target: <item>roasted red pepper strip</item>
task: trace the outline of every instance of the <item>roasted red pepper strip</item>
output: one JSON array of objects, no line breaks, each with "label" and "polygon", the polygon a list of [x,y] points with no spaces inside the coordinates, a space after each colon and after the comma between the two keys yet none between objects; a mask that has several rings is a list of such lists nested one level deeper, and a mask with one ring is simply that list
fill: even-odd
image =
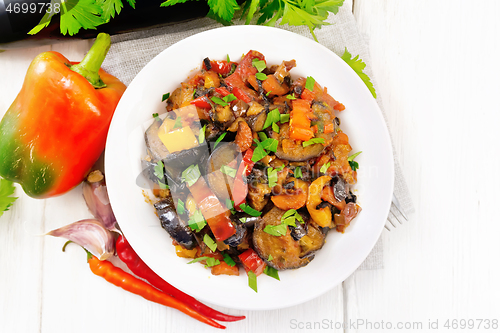
[{"label": "roasted red pepper strip", "polygon": [[242,263],[247,273],[250,270],[254,272],[256,276],[258,276],[263,273],[264,270],[266,266],[266,264],[253,249],[249,248],[238,256]]},{"label": "roasted red pepper strip", "polygon": [[203,108],[206,109],[211,109],[212,107],[212,106],[208,100],[209,99],[205,96],[201,96],[197,98],[191,101],[190,100],[190,104],[194,105],[197,107]]},{"label": "roasted red pepper strip", "polygon": [[201,314],[216,320],[225,321],[236,321],[245,319],[245,316],[235,316],[227,315],[211,308],[198,301],[194,298],[177,289],[164,280],[148,267],[140,257],[136,253],[125,238],[121,234],[116,241],[116,251],[119,257],[135,275],[148,281],[150,284],[164,292],[174,297],[187,306],[197,311]]},{"label": "roasted red pepper strip", "polygon": [[224,208],[217,197],[208,186],[203,177],[200,177],[192,186],[188,186],[191,193],[202,214],[206,220],[217,241],[223,241],[231,236],[235,233],[235,228],[229,217],[230,212]]},{"label": "roasted red pepper strip", "polygon": [[[233,62],[229,62],[222,60],[224,61],[210,61],[210,66],[211,66],[210,70],[222,75],[225,75],[231,72],[232,67],[233,63],[236,67],[237,64]],[[206,67],[204,63],[203,64],[203,69],[208,70]]]},{"label": "roasted red pepper strip", "polygon": [[85,177],[104,150],[108,129],[116,107],[126,87],[122,82],[99,68],[110,46],[110,37],[106,34],[99,34],[94,44],[80,64],[74,64],[59,53],[50,51],[41,53],[31,63],[21,90],[0,123],[0,176],[20,184],[27,195],[36,198],[45,198],[63,194],[78,185]]},{"label": "roasted red pepper strip", "polygon": [[255,163],[251,160],[253,155],[254,150],[253,146],[246,151],[240,164],[234,181],[233,192],[232,191],[233,196],[234,206],[237,210],[241,211],[239,207],[241,204],[245,203],[248,192],[248,186],[246,182],[246,178],[251,172]]},{"label": "roasted red pepper strip", "polygon": [[218,88],[216,88],[215,91],[216,92],[222,95],[222,96],[226,96],[230,94],[230,93],[226,88],[222,87]]},{"label": "roasted red pepper strip", "polygon": [[225,329],[225,326],[221,325],[213,320],[204,316],[186,305],[179,300],[157,289],[143,281],[115,266],[110,262],[105,260],[101,261],[89,253],[88,259],[89,267],[94,274],[103,278],[109,282],[130,292],[140,296],[150,301],[177,309],[185,314],[202,322],[217,328]]}]

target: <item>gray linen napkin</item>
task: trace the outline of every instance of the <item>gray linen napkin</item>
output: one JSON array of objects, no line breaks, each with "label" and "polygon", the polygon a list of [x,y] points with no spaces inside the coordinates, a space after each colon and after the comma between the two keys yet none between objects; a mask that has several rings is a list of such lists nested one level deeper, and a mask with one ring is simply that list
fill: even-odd
[{"label": "gray linen napkin", "polygon": [[[171,45],[194,34],[222,26],[210,19],[204,18],[179,24],[113,36],[111,48],[103,65],[104,69],[121,80],[128,85],[144,66],[159,53]],[[316,35],[319,42],[340,56],[344,53],[346,46],[351,54],[360,56],[367,65],[365,71],[370,77],[376,88],[369,64],[369,54],[367,44],[359,32],[352,11],[352,1],[346,0],[336,15],[331,14],[327,21],[332,24],[315,30]],[[395,183],[394,194],[404,211],[407,215],[413,212],[412,202],[396,155],[395,156]],[[383,246],[380,238],[375,247],[359,269],[376,269],[383,268]],[[279,27],[313,39],[308,28],[284,25]],[[382,108],[380,94],[379,93],[377,99]]]}]

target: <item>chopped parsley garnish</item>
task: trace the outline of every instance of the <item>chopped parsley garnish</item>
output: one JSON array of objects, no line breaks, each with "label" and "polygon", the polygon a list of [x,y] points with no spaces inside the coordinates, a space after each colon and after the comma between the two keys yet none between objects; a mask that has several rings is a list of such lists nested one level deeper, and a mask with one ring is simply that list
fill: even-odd
[{"label": "chopped parsley garnish", "polygon": [[263,272],[267,275],[278,280],[278,281],[280,280],[278,272],[276,269],[270,266],[266,266]]},{"label": "chopped parsley garnish", "polygon": [[212,257],[208,257],[206,260],[206,264],[205,266],[206,268],[215,266],[220,264],[220,262],[219,260]]},{"label": "chopped parsley garnish", "polygon": [[223,101],[227,102],[228,103],[232,101],[237,100],[237,97],[233,94],[232,93],[228,95],[224,97],[223,96]]},{"label": "chopped parsley garnish", "polygon": [[263,73],[256,73],[256,75],[255,75],[257,79],[263,81],[267,79],[267,75]]},{"label": "chopped parsley garnish", "polygon": [[296,100],[297,98],[293,95],[290,94],[286,96],[287,99],[292,100]]},{"label": "chopped parsley garnish", "polygon": [[199,257],[187,263],[188,264],[196,263],[201,261],[206,260],[212,257],[205,256],[201,256],[203,257]]},{"label": "chopped parsley garnish", "polygon": [[272,90],[268,91],[265,95],[267,97],[271,94]]},{"label": "chopped parsley garnish", "polygon": [[220,98],[216,96],[214,96],[210,98],[213,102],[222,106],[227,106],[228,104],[227,102]]},{"label": "chopped parsley garnish", "polygon": [[12,205],[17,198],[18,197],[12,197],[15,191],[15,187],[13,184],[13,182],[5,179],[0,179],[0,216],[2,216],[4,212],[8,210]]},{"label": "chopped parsley garnish", "polygon": [[353,171],[356,171],[359,167],[359,166],[358,162],[354,161],[354,158],[358,156],[362,151],[360,151],[348,157],[347,160],[348,161],[350,166]]},{"label": "chopped parsley garnish", "polygon": [[201,174],[198,165],[196,164],[197,165],[192,165],[183,171],[181,176],[183,181],[184,181],[190,186],[194,185],[196,182],[201,176]]},{"label": "chopped parsley garnish", "polygon": [[273,236],[281,236],[286,235],[287,229],[287,225],[282,223],[283,224],[275,225],[266,225],[263,231]]},{"label": "chopped parsley garnish", "polygon": [[254,58],[252,61],[252,65],[259,71],[257,72],[262,72],[267,66],[265,61],[263,60],[259,60],[258,58]]},{"label": "chopped parsley garnish", "polygon": [[233,168],[226,165],[222,165],[224,166],[221,166],[220,171],[225,174],[233,178],[235,178],[236,174],[236,169]]},{"label": "chopped parsley garnish", "polygon": [[162,102],[166,100],[170,97],[170,93],[165,93],[167,94],[163,94],[162,97]]},{"label": "chopped parsley garnish", "polygon": [[219,136],[219,137],[216,141],[213,148],[215,149],[216,146],[223,140],[227,133],[228,132],[224,132],[223,134]]},{"label": "chopped parsley garnish", "polygon": [[312,92],[314,90],[315,80],[313,77],[309,76],[308,76],[306,80],[305,88],[311,91]]},{"label": "chopped parsley garnish", "polygon": [[323,138],[313,138],[311,139],[302,143],[303,147],[307,147],[307,146],[319,143],[323,144],[325,143],[325,139]]},{"label": "chopped parsley garnish", "polygon": [[233,215],[236,213],[234,209],[234,201],[231,200],[227,198],[226,201],[226,207],[230,210]]},{"label": "chopped parsley garnish", "polygon": [[274,259],[270,253],[267,259],[268,261],[272,261]]},{"label": "chopped parsley garnish", "polygon": [[257,294],[257,277],[254,272],[250,270],[247,274],[248,276],[248,283],[249,287],[255,291]]},{"label": "chopped parsley garnish", "polygon": [[178,198],[177,207],[177,213],[180,215],[184,214],[185,210],[185,206],[183,202],[179,199]]},{"label": "chopped parsley garnish", "polygon": [[265,132],[258,132],[258,135],[261,141],[263,141],[267,139],[267,134],[266,136]]},{"label": "chopped parsley garnish", "polygon": [[158,113],[155,113],[153,114],[152,115],[155,120],[161,120],[159,118],[159,114]]},{"label": "chopped parsley garnish", "polygon": [[160,189],[165,190],[165,189],[169,189],[169,186],[159,180],[158,179],[158,184]]},{"label": "chopped parsley garnish", "polygon": [[240,222],[245,223],[247,222],[247,217],[243,217],[239,219]]},{"label": "chopped parsley garnish", "polygon": [[251,216],[257,217],[261,215],[263,213],[254,209],[250,206],[247,204],[244,203],[240,205],[239,208]]},{"label": "chopped parsley garnish", "polygon": [[228,265],[232,267],[233,267],[237,264],[235,262],[227,253],[223,252],[222,254],[224,258],[224,262]]},{"label": "chopped parsley garnish", "polygon": [[272,168],[273,167],[269,167],[267,170],[268,182],[270,188],[271,186],[271,188],[277,185],[278,175],[277,176],[278,171],[277,170]]},{"label": "chopped parsley garnish", "polygon": [[154,174],[159,180],[163,180],[164,178],[164,165],[162,161],[160,161],[162,160],[158,161],[154,168]]},{"label": "chopped parsley garnish", "polygon": [[268,114],[265,122],[263,128],[264,129],[272,125],[272,123],[275,123],[280,121],[280,114],[278,108],[271,110]]},{"label": "chopped parsley garnish", "polygon": [[215,252],[217,249],[217,245],[213,239],[207,234],[205,234],[203,240],[204,243],[209,247],[212,252]]},{"label": "chopped parsley garnish", "polygon": [[272,123],[272,127],[273,131],[279,134],[280,132],[280,128],[276,123]]},{"label": "chopped parsley garnish", "polygon": [[226,60],[229,64],[230,62],[230,58],[228,54],[227,55]]},{"label": "chopped parsley garnish", "polygon": [[201,231],[205,226],[207,223],[199,209],[198,208],[188,221],[188,226],[193,230],[197,232]]},{"label": "chopped parsley garnish", "polygon": [[300,166],[296,166],[298,167],[295,167],[294,172],[294,177],[297,178],[301,178],[303,176],[302,171]]},{"label": "chopped parsley garnish", "polygon": [[331,165],[331,164],[332,163],[328,162],[324,164],[323,164],[320,169],[320,172],[324,174],[326,173],[328,169]]},{"label": "chopped parsley garnish", "polygon": [[205,140],[205,134],[206,128],[206,124],[200,129],[199,133],[198,140],[201,145]]},{"label": "chopped parsley garnish", "polygon": [[261,142],[263,148],[268,151],[276,152],[277,151],[278,143],[279,143],[278,140],[272,138],[268,138]]},{"label": "chopped parsley garnish", "polygon": [[286,225],[289,225],[295,227],[296,227],[296,220],[300,223],[305,223],[301,215],[294,209],[291,209],[287,211],[283,215],[280,221]]},{"label": "chopped parsley garnish", "polygon": [[266,156],[267,156],[267,152],[264,149],[261,142],[256,139],[254,139],[255,144],[256,142],[256,147],[254,150],[254,152],[251,159],[253,162],[257,162]]},{"label": "chopped parsley garnish", "polygon": [[175,121],[173,128],[174,129],[178,128],[182,128],[182,125],[181,118],[182,117],[178,116]]},{"label": "chopped parsley garnish", "polygon": [[289,122],[290,116],[290,114],[280,114],[280,122],[283,123]]}]

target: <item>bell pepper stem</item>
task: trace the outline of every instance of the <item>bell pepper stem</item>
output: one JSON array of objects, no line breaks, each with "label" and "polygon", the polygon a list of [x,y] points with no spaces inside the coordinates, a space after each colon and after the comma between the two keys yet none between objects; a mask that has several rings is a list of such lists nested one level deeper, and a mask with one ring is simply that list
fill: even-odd
[{"label": "bell pepper stem", "polygon": [[99,76],[98,72],[105,58],[110,47],[111,42],[109,34],[104,33],[99,33],[94,43],[82,61],[78,64],[72,65],[70,69],[78,73],[87,79],[92,86],[97,89],[106,87],[106,86]]}]

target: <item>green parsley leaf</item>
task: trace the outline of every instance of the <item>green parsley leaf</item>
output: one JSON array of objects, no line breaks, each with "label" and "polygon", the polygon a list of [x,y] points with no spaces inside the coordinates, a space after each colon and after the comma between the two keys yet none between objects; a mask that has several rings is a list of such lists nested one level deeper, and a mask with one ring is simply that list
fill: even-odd
[{"label": "green parsley leaf", "polygon": [[213,148],[215,149],[216,146],[217,148],[217,146],[224,138],[226,136],[227,132],[224,132],[223,134],[219,136],[219,137],[216,141]]},{"label": "green parsley leaf", "polygon": [[248,283],[249,287],[255,291],[257,294],[257,277],[254,272],[250,270],[247,274],[248,276]]},{"label": "green parsley leaf", "polygon": [[9,210],[9,209],[17,198],[18,197],[12,197],[15,191],[15,187],[11,181],[4,179],[0,179],[0,217],[2,216],[5,211]]},{"label": "green parsley leaf", "polygon": [[159,119],[159,114],[157,113],[156,113],[152,114],[152,115],[155,120],[160,120],[161,121],[160,117]]},{"label": "green parsley leaf", "polygon": [[245,223],[247,222],[247,217],[243,217],[239,219],[240,222]]},{"label": "green parsley leaf", "polygon": [[347,159],[352,170],[355,171],[360,168],[358,162],[354,161],[354,158],[358,156],[362,151],[360,151],[348,157]]},{"label": "green parsley leaf", "polygon": [[259,60],[258,58],[254,58],[252,61],[252,65],[259,71],[257,72],[262,72],[267,66],[265,61],[263,60]]},{"label": "green parsley leaf", "polygon": [[332,165],[330,164],[332,163],[328,162],[324,164],[323,164],[321,168],[320,167],[320,172],[325,174],[330,166]]},{"label": "green parsley leaf", "polygon": [[162,160],[158,161],[154,168],[154,174],[159,180],[163,180],[164,178],[164,165],[162,161],[160,161]]},{"label": "green parsley leaf", "polygon": [[177,206],[177,213],[180,215],[184,214],[185,210],[185,206],[182,200],[178,199]]},{"label": "green parsley leaf", "polygon": [[226,60],[229,64],[230,62],[230,58],[228,54],[227,55]]},{"label": "green parsley leaf", "polygon": [[210,258],[206,259],[206,264],[205,266],[206,268],[215,266],[220,264],[220,261],[219,260],[212,257],[208,257]]},{"label": "green parsley leaf", "polygon": [[289,122],[290,116],[290,114],[280,114],[280,123],[284,124],[283,123]]},{"label": "green parsley leaf", "polygon": [[265,274],[269,276],[278,280],[278,281],[280,280],[278,272],[279,271],[270,266],[266,266],[264,270],[264,274]]},{"label": "green parsley leaf", "polygon": [[297,98],[293,95],[290,94],[286,96],[287,99],[292,100],[296,100]]},{"label": "green parsley leaf", "polygon": [[286,235],[287,231],[287,225],[282,223],[283,224],[275,225],[266,225],[263,231],[273,236],[281,236]]},{"label": "green parsley leaf", "polygon": [[278,108],[277,108],[270,111],[267,116],[263,128],[264,129],[272,125],[272,123],[275,123],[280,121],[280,114]]},{"label": "green parsley leaf", "polygon": [[274,259],[270,253],[267,259],[268,261],[272,261]]},{"label": "green parsley leaf", "polygon": [[200,129],[199,133],[198,140],[201,145],[205,140],[205,134],[206,128],[206,124]]},{"label": "green parsley leaf", "polygon": [[201,256],[203,257],[199,257],[187,263],[188,264],[196,263],[201,261],[206,260],[212,257],[205,256]]},{"label": "green parsley leaf", "polygon": [[295,167],[294,172],[294,177],[297,178],[301,178],[303,176],[302,171],[300,166],[296,166],[298,167]]},{"label": "green parsley leaf", "polygon": [[367,65],[359,58],[359,54],[353,58],[346,48],[345,47],[345,51],[341,58],[351,67],[362,80],[368,88],[374,98],[376,98],[376,93],[375,89],[372,84],[369,77],[363,71]]},{"label": "green parsley leaf", "polygon": [[360,153],[361,155],[362,151],[360,151],[352,155],[347,158],[348,161],[353,161],[355,157],[356,158]]},{"label": "green parsley leaf", "polygon": [[280,128],[276,123],[272,123],[272,127],[273,131],[279,134],[280,132]]},{"label": "green parsley leaf", "polygon": [[165,189],[169,189],[169,186],[162,182],[163,181],[158,180],[158,182],[159,188],[164,190]]},{"label": "green parsley leaf", "polygon": [[213,239],[207,234],[205,234],[203,240],[204,243],[209,247],[212,252],[215,252],[217,249],[217,245]]},{"label": "green parsley leaf", "polygon": [[261,142],[255,139],[254,138],[254,142],[256,142],[256,146],[257,145],[255,149],[251,159],[253,162],[257,162],[259,161],[266,156],[267,156],[267,152],[264,149]]},{"label": "green parsley leaf", "polygon": [[222,106],[227,106],[228,104],[227,102],[220,98],[216,96],[214,96],[210,98],[213,102]]},{"label": "green parsley leaf", "polygon": [[165,93],[167,94],[163,94],[162,97],[162,102],[163,102],[169,98],[170,97],[170,93]]},{"label": "green parsley leaf", "polygon": [[201,176],[201,174],[198,166],[197,164],[195,165],[191,165],[183,171],[181,176],[183,181],[184,181],[190,186],[194,185],[196,182]]},{"label": "green parsley leaf", "polygon": [[106,22],[109,22],[110,19],[115,17],[115,14],[120,14],[121,10],[123,7],[122,1],[120,0],[97,0],[96,3],[97,5],[101,6],[102,10],[102,15],[101,15]]},{"label": "green parsley leaf", "polygon": [[233,267],[237,264],[235,262],[227,253],[223,252],[222,254],[224,258],[224,262],[230,266]]},{"label": "green parsley leaf", "polygon": [[265,132],[258,132],[259,139],[262,141],[265,141],[267,138],[268,140],[268,138]]},{"label": "green parsley leaf", "polygon": [[236,169],[230,167],[226,165],[222,165],[224,166],[221,166],[220,171],[225,174],[233,178],[235,178],[236,174]]},{"label": "green parsley leaf", "polygon": [[271,186],[271,188],[277,185],[278,176],[277,174],[277,170],[272,168],[273,167],[269,167],[267,170],[268,182],[270,188]]},{"label": "green parsley leaf", "polygon": [[205,226],[207,223],[199,209],[197,209],[191,217],[188,222],[188,226],[193,230],[197,232],[201,231]]},{"label": "green parsley leaf", "polygon": [[279,143],[278,140],[271,138],[267,138],[262,142],[262,146],[265,150],[275,152],[277,151],[278,143]]},{"label": "green parsley leaf", "polygon": [[226,207],[230,210],[233,215],[237,212],[234,209],[234,201],[231,200],[227,198],[226,201]]},{"label": "green parsley leaf", "polygon": [[302,143],[303,147],[306,147],[310,145],[319,143],[324,144],[325,142],[326,141],[322,138],[313,138],[311,139]]},{"label": "green parsley leaf", "polygon": [[224,97],[223,98],[224,101],[229,103],[230,102],[238,99],[237,98],[234,94],[233,94],[232,93]]},{"label": "green parsley leaf", "polygon": [[244,203],[240,205],[239,208],[251,216],[252,216],[256,217],[261,215],[263,213],[254,209],[250,206]]},{"label": "green parsley leaf", "polygon": [[181,118],[182,117],[178,116],[175,121],[173,128],[174,129],[178,128],[182,128],[182,125]]},{"label": "green parsley leaf", "polygon": [[271,94],[272,90],[268,91],[265,95],[267,97]]},{"label": "green parsley leaf", "polygon": [[267,79],[267,75],[263,73],[256,73],[256,75],[255,75],[258,80],[265,81]]},{"label": "green parsley leaf", "polygon": [[305,88],[311,91],[312,92],[314,90],[315,80],[313,77],[309,76],[308,76],[306,80]]}]

